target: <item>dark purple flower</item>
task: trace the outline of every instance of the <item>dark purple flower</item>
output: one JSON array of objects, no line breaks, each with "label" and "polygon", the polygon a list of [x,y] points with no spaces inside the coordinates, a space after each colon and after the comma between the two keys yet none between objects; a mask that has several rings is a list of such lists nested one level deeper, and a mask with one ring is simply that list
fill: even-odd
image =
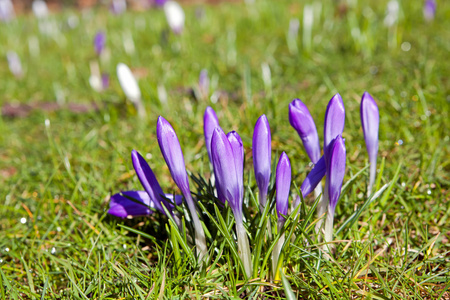
[{"label": "dark purple flower", "polygon": [[210,162],[212,162],[211,151],[211,141],[213,133],[215,128],[219,126],[219,122],[216,114],[213,108],[212,108],[208,106],[205,111],[203,121],[203,125],[205,141],[206,146]]},{"label": "dark purple flower", "polygon": [[430,21],[434,19],[436,12],[437,5],[435,0],[425,0],[423,11],[424,17],[426,21]]},{"label": "dark purple flower", "polygon": [[237,172],[236,159],[231,143],[223,131],[220,127],[215,127],[211,143],[211,149],[213,165],[215,172],[217,184],[219,187],[222,194],[228,202],[234,214],[236,219],[242,221],[242,203],[240,183]]},{"label": "dark purple flower", "polygon": [[164,6],[164,4],[168,1],[166,0],[154,0],[154,3],[158,6]]},{"label": "dark purple flower", "polygon": [[169,210],[173,207],[165,200],[164,194],[152,170],[144,158],[135,150],[133,150],[131,156],[133,165],[139,180],[152,201],[157,209],[161,212],[165,214],[165,212],[162,206],[163,205]]},{"label": "dark purple flower", "polygon": [[310,173],[308,174],[306,178],[303,182],[301,186],[301,190],[303,197],[305,197],[312,192],[326,174],[326,167],[324,157],[323,155],[314,166]]},{"label": "dark purple flower", "polygon": [[94,44],[95,52],[98,54],[96,55],[101,55],[101,54],[105,47],[106,41],[106,34],[102,31],[98,31],[100,32],[97,32],[94,38]]},{"label": "dark purple flower", "polygon": [[332,97],[328,104],[325,116],[324,129],[324,149],[325,163],[328,164],[329,158],[328,153],[332,142],[338,135],[342,135],[345,123],[345,110],[344,106],[343,101],[339,93]]},{"label": "dark purple flower", "polygon": [[308,155],[310,159],[313,163],[317,163],[321,156],[320,149],[319,139],[315,124],[313,119],[309,112],[309,111],[305,104],[299,99],[294,99],[289,105],[289,120],[291,125],[297,132],[302,140],[303,144]]},{"label": "dark purple flower", "polygon": [[276,172],[276,207],[279,220],[284,220],[284,216],[286,216],[288,212],[288,201],[290,189],[291,181],[291,166],[290,161],[286,153],[284,151],[280,157],[277,167]]},{"label": "dark purple flower", "polygon": [[154,212],[149,208],[155,208],[155,204],[151,201],[150,197],[146,191],[125,191],[111,196],[110,205],[108,212],[108,214],[121,218],[145,216],[150,214]]},{"label": "dark purple flower", "polygon": [[367,149],[369,157],[370,167],[369,195],[371,193],[371,189],[375,181],[378,146],[379,119],[379,114],[378,107],[375,101],[369,93],[365,92],[362,97],[360,108],[360,113],[363,131]]},{"label": "dark purple flower", "polygon": [[270,181],[271,169],[271,133],[269,123],[266,116],[262,115],[257,121],[254,129],[252,145],[253,158],[253,162],[256,181],[258,186],[260,198],[260,209],[263,210],[266,204],[266,200]]}]

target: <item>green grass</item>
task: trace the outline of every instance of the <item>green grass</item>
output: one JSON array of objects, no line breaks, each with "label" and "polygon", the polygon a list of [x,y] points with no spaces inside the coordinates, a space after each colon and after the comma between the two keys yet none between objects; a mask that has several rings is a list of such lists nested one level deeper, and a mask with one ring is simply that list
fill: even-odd
[{"label": "green grass", "polygon": [[[450,163],[448,55],[450,48],[450,4],[439,0],[437,18],[429,24],[423,20],[421,1],[401,2],[400,21],[393,30],[383,26],[386,2],[373,1],[353,6],[329,0],[322,2],[320,16],[314,20],[312,48],[309,52],[302,45],[302,24],[297,41],[298,52],[288,48],[286,36],[290,18],[301,18],[303,5],[296,2],[261,0],[252,5],[241,3],[204,7],[204,19],[194,16],[199,6],[186,6],[187,28],[180,37],[168,32],[162,11],[132,12],[116,17],[105,11],[59,13],[49,17],[63,28],[55,38],[39,34],[36,19],[27,15],[0,27],[0,58],[13,48],[18,53],[26,70],[25,77],[17,81],[9,72],[5,58],[0,61],[0,104],[56,102],[55,90],[61,90],[67,102],[96,103],[101,110],[78,114],[67,110],[47,111],[37,110],[23,118],[0,117],[0,294],[3,299],[102,299],[265,298],[272,299],[283,298],[292,291],[296,297],[308,299],[445,299],[449,298],[450,250]],[[207,105],[214,106],[224,130],[237,130],[243,139],[246,155],[246,216],[253,254],[261,246],[255,277],[246,282],[233,249],[233,218],[229,209],[215,209],[204,182],[196,185],[191,177],[191,188],[207,209],[203,217],[209,233],[210,260],[205,267],[199,267],[190,253],[188,237],[182,232],[177,240],[168,220],[160,215],[123,221],[107,215],[109,197],[120,190],[141,189],[131,164],[130,151],[135,148],[146,157],[165,191],[178,193],[156,143],[156,118],[161,114],[173,125],[181,142],[188,170],[197,178],[209,178],[209,168],[202,130],[202,115]],[[308,197],[301,207],[300,220],[287,226],[286,234],[295,234],[296,240],[285,247],[285,281],[270,281],[270,241],[264,231],[258,232],[276,211],[269,207],[264,218],[257,211],[256,198],[257,191],[252,168],[251,141],[254,123],[261,114],[266,113],[272,129],[273,162],[283,150],[289,155],[293,169],[294,186],[300,186],[310,168],[300,140],[288,122],[288,104],[294,98],[301,98],[309,107],[322,138],[325,105],[336,92],[341,93],[346,109],[347,174],[335,217],[336,251],[328,261],[314,235],[314,199]],[[379,172],[379,187],[389,184],[385,192],[371,203],[365,197],[368,169],[353,177],[368,164],[359,116],[359,100],[365,89],[374,96],[380,108],[380,147],[378,164],[384,161],[383,173]],[[145,120],[138,119],[132,106],[126,102],[115,74],[117,62],[124,62],[141,75],[139,82],[148,114]],[[101,70],[111,74],[111,87],[101,94],[94,92],[88,82],[90,61],[97,60],[92,45],[93,36],[98,29],[106,29],[110,60],[100,62]],[[193,98],[188,89],[195,86],[202,68],[209,69],[213,90],[223,92],[218,103]],[[132,33],[136,51],[130,55],[125,52],[122,41],[123,32]],[[261,63],[267,63],[271,68],[272,86],[265,86],[261,75]],[[40,56],[30,56],[28,44],[31,37],[39,38]],[[160,103],[157,90],[159,84],[168,91],[168,103]],[[79,17],[79,26],[70,30],[66,24],[68,16]],[[410,51],[402,51],[403,42],[411,43]]]}]

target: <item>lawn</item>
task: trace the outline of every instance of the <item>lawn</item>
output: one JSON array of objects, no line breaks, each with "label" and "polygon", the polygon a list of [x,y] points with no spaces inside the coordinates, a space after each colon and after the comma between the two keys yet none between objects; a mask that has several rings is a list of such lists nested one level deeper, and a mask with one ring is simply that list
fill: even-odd
[{"label": "lawn", "polygon": [[[422,15],[423,1],[400,1],[398,19],[388,27],[386,17],[387,1],[310,1],[307,7],[313,11],[311,32],[304,23],[305,2],[256,0],[252,3],[185,4],[186,26],[179,36],[169,30],[162,8],[114,15],[102,8],[86,11],[64,10],[39,21],[33,15],[22,15],[0,27],[0,103],[2,110],[0,125],[0,290],[1,299],[234,299],[241,298],[284,299],[292,292],[295,299],[450,299],[450,96],[449,91],[450,3],[440,0],[435,18],[427,22]],[[292,213],[283,230],[287,238],[282,254],[284,281],[272,274],[271,252],[277,238],[274,188],[276,164],[283,150],[289,157],[292,168],[291,203],[312,166],[299,137],[288,121],[288,104],[297,97],[307,105],[315,121],[322,146],[326,104],[338,92],[345,106],[346,173],[334,220],[334,245],[331,252],[314,231],[316,199],[311,194],[302,201],[297,219]],[[197,261],[187,205],[178,207],[184,223],[182,230],[158,211],[147,217],[121,219],[108,215],[110,196],[121,191],[142,189],[129,155],[134,148],[148,161],[165,193],[180,194],[157,144],[156,125],[160,115],[169,121],[178,134],[190,180],[190,186],[206,231],[209,254],[204,261]],[[244,212],[254,269],[247,279],[236,251],[234,219],[229,206],[220,206],[209,180],[211,171],[203,134],[203,115],[207,106],[213,107],[225,132],[236,130],[242,138],[245,155],[244,180]],[[258,206],[258,190],[253,170],[252,139],[255,122],[263,113],[269,119],[272,138],[272,174],[268,207],[262,214]],[[378,197],[368,197],[369,164],[360,117],[360,100],[365,90],[371,93],[378,105],[380,117],[378,165],[375,193]],[[129,65],[138,80],[147,116],[141,119],[119,85],[115,69],[119,62]],[[110,75],[110,86],[99,93],[89,85],[90,64]],[[11,49],[19,55],[24,70],[21,79],[12,76],[5,56]],[[106,52],[99,58],[93,48],[93,38],[100,29],[106,33]],[[199,97],[198,78],[202,69],[207,69],[210,82],[208,97]],[[289,30],[291,20],[299,20],[299,31]],[[53,30],[40,32],[46,21]],[[270,235],[266,223],[272,223]]]}]

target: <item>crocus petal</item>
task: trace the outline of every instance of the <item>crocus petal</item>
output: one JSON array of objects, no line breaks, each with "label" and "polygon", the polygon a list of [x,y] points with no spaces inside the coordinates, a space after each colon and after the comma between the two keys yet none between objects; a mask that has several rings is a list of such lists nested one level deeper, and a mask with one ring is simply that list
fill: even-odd
[{"label": "crocus petal", "polygon": [[265,206],[266,202],[266,198],[270,181],[271,169],[271,133],[269,123],[266,116],[262,115],[257,121],[254,129],[252,145],[254,170],[255,174],[256,181],[259,189],[260,199],[260,206],[262,210]]},{"label": "crocus petal", "polygon": [[190,192],[189,182],[184,159],[183,153],[177,136],[173,128],[169,122],[160,115],[157,122],[157,137],[161,152],[167,164],[173,179],[182,192],[186,199],[191,197]]},{"label": "crocus petal", "polygon": [[240,189],[239,198],[243,199],[244,190],[243,189],[244,185],[243,184],[243,180],[244,158],[244,150],[242,140],[239,135],[236,131],[232,131],[227,134],[227,137],[229,141],[233,151],[233,154],[235,163],[236,171],[238,181],[239,191]]},{"label": "crocus petal", "polygon": [[125,191],[111,196],[110,207],[107,213],[121,218],[143,216],[150,214],[154,212],[148,207],[154,208],[155,206],[150,197],[146,191]]},{"label": "crocus petal", "polygon": [[214,129],[219,126],[219,122],[216,114],[213,108],[212,108],[208,106],[205,111],[203,121],[204,121],[203,125],[204,131],[205,142],[210,162],[212,162],[211,153],[211,140],[213,133]]},{"label": "crocus petal", "polygon": [[1,0],[0,3],[0,20],[4,21],[8,21],[14,18],[15,16],[14,7],[11,1],[12,0]]},{"label": "crocus petal", "polygon": [[305,197],[312,192],[326,174],[326,167],[324,157],[323,155],[314,166],[303,182],[301,186],[301,190],[303,197]]},{"label": "crocus petal", "polygon": [[229,203],[229,204],[237,220],[240,216],[242,220],[242,199],[240,199],[240,192],[238,176],[237,176],[235,160],[233,149],[226,135],[220,127],[215,127],[212,138],[211,147],[213,166],[215,171],[217,183],[223,195]]},{"label": "crocus petal", "polygon": [[377,155],[378,151],[378,143],[379,121],[379,114],[378,107],[375,101],[371,95],[367,92],[365,92],[362,97],[360,109],[360,113],[363,131],[370,162],[376,162]]},{"label": "crocus petal", "polygon": [[117,66],[117,74],[119,81],[120,84],[127,98],[134,103],[140,102],[141,96],[141,92],[139,88],[138,84],[136,80],[128,66],[120,62]]},{"label": "crocus petal", "polygon": [[424,16],[425,20],[430,21],[434,19],[436,12],[437,5],[435,0],[426,0],[424,4],[423,11]]},{"label": "crocus petal", "polygon": [[289,105],[289,120],[291,125],[297,132],[302,140],[303,144],[308,155],[310,159],[313,163],[317,163],[321,156],[320,152],[320,148],[319,139],[316,127],[313,119],[308,109],[304,103],[299,99],[294,99]]},{"label": "crocus petal", "polygon": [[97,54],[98,55],[100,55],[102,52],[105,46],[106,40],[106,36],[104,32],[100,31],[95,35],[94,40],[94,47]]},{"label": "crocus petal", "polygon": [[278,217],[280,219],[284,219],[283,215],[287,215],[288,211],[288,201],[291,182],[291,166],[290,161],[286,153],[284,151],[280,157],[277,167],[276,172],[276,205]]},{"label": "crocus petal", "polygon": [[[183,196],[181,195],[165,194],[165,197],[171,201],[171,202],[176,204],[177,206],[182,204]],[[174,200],[175,198],[175,202]]]},{"label": "crocus petal", "polygon": [[165,212],[162,206],[163,204],[167,209],[171,209],[171,205],[165,200],[163,192],[152,170],[144,158],[135,150],[133,150],[131,156],[133,165],[137,175],[142,185],[147,193],[154,203],[155,206],[160,212],[165,213]]},{"label": "crocus petal", "polygon": [[325,163],[328,164],[328,157],[329,146],[334,139],[339,135],[342,135],[345,123],[345,110],[344,106],[343,101],[339,93],[332,97],[328,104],[325,116],[324,129],[324,147]]},{"label": "crocus petal", "polygon": [[175,1],[168,1],[164,3],[164,7],[163,7],[169,27],[171,28],[174,33],[179,34],[183,31],[185,19],[185,15],[183,10],[181,6]]},{"label": "crocus petal", "polygon": [[334,141],[331,146],[330,155],[330,160],[327,166],[327,174],[329,181],[328,189],[329,199],[329,205],[331,208],[333,213],[339,199],[340,194],[345,173],[346,163],[346,150],[344,140],[340,134]]}]

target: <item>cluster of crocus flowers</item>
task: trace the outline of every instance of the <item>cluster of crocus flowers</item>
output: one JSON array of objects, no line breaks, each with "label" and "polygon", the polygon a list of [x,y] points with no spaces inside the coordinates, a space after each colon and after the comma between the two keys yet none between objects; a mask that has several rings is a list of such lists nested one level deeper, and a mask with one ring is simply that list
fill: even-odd
[{"label": "cluster of crocus flowers", "polygon": [[[302,194],[304,198],[315,189],[326,174],[324,194],[319,200],[317,211],[319,219],[317,233],[321,232],[325,219],[324,234],[325,243],[332,242],[334,214],[339,200],[346,168],[346,149],[343,134],[345,119],[344,103],[340,95],[336,94],[329,102],[325,114],[323,152],[322,157],[316,126],[306,106],[297,98],[289,106],[289,119],[291,124],[297,131],[314,166],[301,185]],[[157,139],[163,156],[173,179],[183,196],[171,196],[164,194],[150,166],[136,150],[131,151],[134,169],[145,191],[126,191],[112,196],[109,213],[120,217],[149,215],[156,209],[165,214],[169,213],[181,228],[176,206],[181,204],[184,198],[195,232],[195,245],[200,260],[208,255],[205,234],[197,210],[197,202],[192,196],[184,158],[179,141],[174,129],[168,121],[160,116],[157,123]],[[252,259],[249,238],[245,226],[246,217],[243,210],[244,194],[244,146],[241,138],[235,130],[226,134],[221,127],[216,112],[209,106],[205,111],[203,119],[203,127],[206,147],[212,170],[211,182],[215,188],[215,192],[221,208],[228,205],[235,217],[237,249],[246,277],[250,278],[252,274]],[[272,250],[272,269],[275,279],[281,265],[280,254],[285,243],[284,227],[289,214],[289,200],[292,176],[291,164],[287,154],[283,151],[277,163],[275,174],[275,195],[277,241]],[[268,204],[272,199],[268,198],[271,173],[271,132],[267,116],[261,115],[255,125],[252,142],[253,162],[256,182],[258,187],[261,213],[266,213]],[[376,158],[378,147],[378,109],[372,97],[366,92],[361,99],[361,120],[371,165],[369,190],[373,183],[372,169],[376,171]]]}]

